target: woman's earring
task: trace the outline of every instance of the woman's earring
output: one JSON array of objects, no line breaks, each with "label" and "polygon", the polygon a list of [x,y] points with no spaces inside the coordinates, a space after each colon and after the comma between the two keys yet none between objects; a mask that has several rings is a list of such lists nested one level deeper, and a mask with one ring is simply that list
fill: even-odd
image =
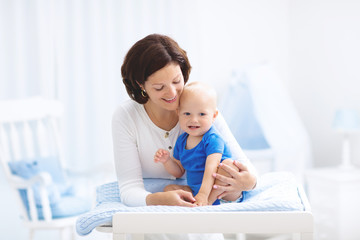
[{"label": "woman's earring", "polygon": [[145,99],[147,96],[147,94],[145,90],[143,89],[141,90],[141,94]]}]

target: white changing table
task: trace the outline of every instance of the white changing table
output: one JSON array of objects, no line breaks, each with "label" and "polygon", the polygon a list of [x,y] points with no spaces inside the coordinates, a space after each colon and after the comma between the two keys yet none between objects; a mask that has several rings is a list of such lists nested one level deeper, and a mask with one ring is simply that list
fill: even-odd
[{"label": "white changing table", "polygon": [[231,212],[135,212],[121,212],[113,214],[112,227],[97,227],[97,231],[113,233],[113,240],[127,240],[126,234],[132,234],[132,240],[143,240],[146,233],[246,233],[265,234],[280,233],[278,234],[288,233],[293,234],[293,239],[309,240],[313,240],[313,218],[307,198],[302,188],[300,188],[300,197],[305,207],[305,211],[289,211],[253,212],[249,211]]}]

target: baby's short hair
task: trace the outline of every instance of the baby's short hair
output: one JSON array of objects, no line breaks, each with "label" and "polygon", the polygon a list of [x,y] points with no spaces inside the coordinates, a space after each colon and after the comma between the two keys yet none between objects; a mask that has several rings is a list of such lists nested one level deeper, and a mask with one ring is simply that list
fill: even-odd
[{"label": "baby's short hair", "polygon": [[208,96],[211,100],[215,101],[213,102],[216,109],[217,95],[217,94],[214,88],[202,82],[197,82],[197,81],[195,82],[191,82],[185,85],[184,87],[183,94],[186,93],[194,94],[198,96],[200,94],[203,96]]}]

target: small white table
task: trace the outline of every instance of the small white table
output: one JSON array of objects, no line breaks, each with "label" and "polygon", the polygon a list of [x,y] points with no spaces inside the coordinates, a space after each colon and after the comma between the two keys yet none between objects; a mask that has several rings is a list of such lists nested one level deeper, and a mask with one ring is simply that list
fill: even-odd
[{"label": "small white table", "polygon": [[308,196],[311,204],[311,208],[313,213],[315,226],[315,239],[321,240],[325,239],[328,240],[337,239],[356,240],[360,239],[360,169],[324,168],[321,169],[315,169],[311,170],[306,173],[306,179],[308,186]]}]

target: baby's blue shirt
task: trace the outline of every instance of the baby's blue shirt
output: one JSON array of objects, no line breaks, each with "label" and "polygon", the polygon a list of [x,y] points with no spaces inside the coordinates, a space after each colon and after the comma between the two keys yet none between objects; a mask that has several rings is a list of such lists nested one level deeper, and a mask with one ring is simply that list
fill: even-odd
[{"label": "baby's blue shirt", "polygon": [[231,158],[231,153],[229,148],[216,129],[212,126],[204,135],[202,139],[197,146],[191,149],[185,149],[188,133],[184,133],[179,136],[175,145],[173,156],[176,159],[180,161],[187,173],[187,183],[191,188],[195,197],[201,186],[202,180],[205,169],[206,157],[214,153],[221,153],[222,155],[221,161],[228,158]]}]

